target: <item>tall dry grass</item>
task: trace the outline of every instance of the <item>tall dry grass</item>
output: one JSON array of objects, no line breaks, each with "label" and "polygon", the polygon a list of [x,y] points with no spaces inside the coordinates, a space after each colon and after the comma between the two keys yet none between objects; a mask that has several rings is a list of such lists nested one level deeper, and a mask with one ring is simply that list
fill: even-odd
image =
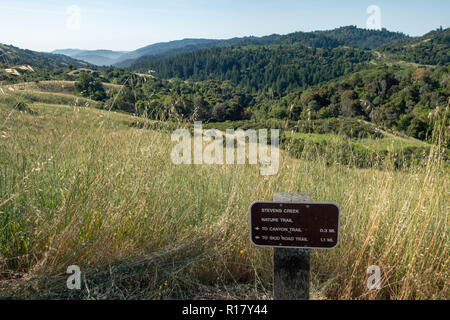
[{"label": "tall dry grass", "polygon": [[[252,247],[249,240],[248,207],[255,200],[272,200],[274,192],[310,193],[314,201],[329,201],[339,203],[341,210],[340,245],[332,251],[313,251],[312,262],[313,299],[448,299],[449,242],[448,199],[449,172],[442,159],[442,143],[435,146],[420,166],[398,171],[391,168],[389,161],[377,168],[354,169],[319,158],[311,161],[306,149],[304,159],[296,160],[282,152],[279,174],[269,177],[261,176],[257,165],[175,166],[170,160],[172,141],[166,132],[133,128],[128,125],[136,119],[128,116],[94,109],[34,104],[37,115],[9,111],[3,104],[0,114],[0,187],[0,295],[18,298],[119,298],[123,299],[212,298],[271,298],[272,278],[272,249]],[[80,265],[83,275],[83,290],[75,292],[66,290],[66,267]],[[382,269],[382,289],[368,291],[366,270],[373,264]],[[449,138],[444,131],[436,135],[436,141]]]}]

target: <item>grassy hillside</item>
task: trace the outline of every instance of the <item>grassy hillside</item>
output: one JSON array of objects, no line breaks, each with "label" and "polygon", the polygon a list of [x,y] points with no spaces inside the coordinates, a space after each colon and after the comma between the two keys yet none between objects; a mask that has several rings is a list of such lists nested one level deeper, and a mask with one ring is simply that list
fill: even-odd
[{"label": "grassy hillside", "polygon": [[[0,95],[0,296],[12,298],[153,299],[271,298],[272,280],[272,250],[253,247],[249,242],[248,207],[255,200],[271,200],[274,192],[310,193],[314,201],[335,201],[342,208],[340,245],[332,251],[312,251],[312,298],[320,299],[448,299],[449,227],[447,214],[450,201],[443,191],[449,188],[449,170],[444,166],[440,144],[434,145],[418,164],[397,171],[389,159],[370,168],[358,169],[318,156],[313,148],[305,148],[298,160],[281,151],[280,174],[269,177],[259,176],[259,167],[250,165],[176,166],[170,160],[171,142],[169,133],[157,128],[166,124],[102,110],[71,105],[58,101],[51,104],[27,99],[27,108],[13,109],[18,100],[14,93]],[[79,265],[83,272],[83,290],[70,293],[66,288],[66,267],[73,264]],[[371,265],[381,266],[383,273],[382,290],[368,291],[366,285],[366,268]],[[442,120],[436,120],[435,143],[448,139],[448,132],[439,130]],[[137,121],[147,122],[141,130],[132,125]]]},{"label": "grassy hillside", "polygon": [[[51,104],[56,104],[78,106],[90,106],[96,108],[103,108],[104,104],[100,101],[95,101],[79,94],[75,94],[75,81],[43,81],[41,82],[29,82],[5,85],[0,85],[0,102],[12,108],[13,108],[16,103],[23,103],[27,104],[39,102]],[[123,87],[118,85],[107,83],[103,83],[104,90],[110,93],[118,91]]]},{"label": "grassy hillside", "polygon": [[[0,88],[6,92],[29,91],[38,91],[52,93],[63,93],[74,94],[75,88],[75,81],[38,81],[36,82],[24,82],[12,84],[1,85]],[[123,86],[119,85],[110,83],[102,83],[106,91],[107,90],[118,90]]]},{"label": "grassy hillside", "polygon": [[[0,44],[0,298],[119,299],[272,299],[272,250],[253,247],[249,239],[248,205],[257,200],[271,200],[275,192],[310,193],[314,201],[339,203],[341,211],[340,245],[332,251],[312,251],[312,299],[448,299],[449,233],[448,210],[450,100],[448,29],[434,31],[420,38],[411,38],[399,33],[344,27],[336,30],[220,40],[191,39],[152,45],[141,50],[126,63],[145,54],[129,69],[97,67],[60,55],[43,54]],[[260,165],[174,165],[171,160],[173,130],[184,127],[192,131],[193,121],[203,121],[205,129],[280,129],[280,170],[275,176],[260,176]],[[66,269],[71,265],[80,265],[83,277],[82,291],[68,291]],[[367,289],[367,268],[375,264],[382,269],[382,289],[373,291]]]}]

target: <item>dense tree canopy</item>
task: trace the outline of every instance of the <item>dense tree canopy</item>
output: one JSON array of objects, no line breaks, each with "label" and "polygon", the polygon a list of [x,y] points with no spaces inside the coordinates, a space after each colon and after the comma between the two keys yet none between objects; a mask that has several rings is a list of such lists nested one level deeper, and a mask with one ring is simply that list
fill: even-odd
[{"label": "dense tree canopy", "polygon": [[439,29],[431,32],[419,38],[413,39],[402,39],[381,48],[383,52],[392,55],[401,60],[423,64],[432,65],[444,65],[450,63],[450,28],[444,29]]},{"label": "dense tree canopy", "polygon": [[310,48],[300,45],[279,45],[275,46],[252,46],[208,49],[185,54],[170,58],[152,61],[139,67],[144,70],[149,69],[155,70],[160,78],[177,78],[201,81],[209,79],[214,79],[222,81],[229,81],[240,88],[252,93],[271,89],[275,95],[280,96],[291,90],[317,84],[359,70],[364,62],[368,62],[373,57],[371,52],[359,49],[340,48],[336,49],[322,48]]},{"label": "dense tree canopy", "polygon": [[78,79],[75,83],[75,87],[76,91],[83,95],[83,96],[88,97],[94,100],[100,101],[106,99],[106,93],[101,82],[95,79],[91,74],[85,72],[81,72]]}]

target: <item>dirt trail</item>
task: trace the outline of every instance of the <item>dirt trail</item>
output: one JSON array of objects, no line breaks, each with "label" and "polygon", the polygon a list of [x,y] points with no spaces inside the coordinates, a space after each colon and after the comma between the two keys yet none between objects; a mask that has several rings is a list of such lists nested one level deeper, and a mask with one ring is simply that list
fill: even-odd
[{"label": "dirt trail", "polygon": [[[404,137],[390,133],[380,128],[376,127],[375,130],[381,133],[386,137],[387,137],[409,143],[413,142],[425,145],[426,144],[425,142],[412,137]],[[370,125],[374,125],[373,124],[369,122],[364,120],[358,119],[359,122]]]}]

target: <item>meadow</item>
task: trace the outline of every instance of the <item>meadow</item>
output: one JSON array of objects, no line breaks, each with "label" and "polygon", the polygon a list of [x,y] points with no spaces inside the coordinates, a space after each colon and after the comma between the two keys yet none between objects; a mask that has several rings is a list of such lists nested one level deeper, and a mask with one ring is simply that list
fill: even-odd
[{"label": "meadow", "polygon": [[[312,252],[311,299],[449,299],[449,169],[444,157],[449,132],[437,122],[434,143],[417,163],[399,168],[389,155],[372,167],[360,168],[324,157],[307,143],[295,157],[281,149],[279,174],[272,176],[261,176],[257,165],[232,165],[176,166],[169,160],[173,144],[164,123],[144,120],[126,114],[75,105],[65,95],[41,96],[28,92],[0,94],[0,297],[42,299],[272,299],[272,249],[253,247],[249,238],[248,207],[255,200],[271,201],[275,192],[309,193],[314,201],[336,202],[341,208],[340,242],[336,250]],[[71,265],[81,266],[83,282],[82,291],[66,289],[66,268]],[[382,271],[382,289],[367,290],[367,267],[378,265]],[[13,102],[25,99],[29,109],[15,110]],[[135,127],[136,121],[143,121],[143,125]],[[373,139],[362,144],[376,144]]]}]

